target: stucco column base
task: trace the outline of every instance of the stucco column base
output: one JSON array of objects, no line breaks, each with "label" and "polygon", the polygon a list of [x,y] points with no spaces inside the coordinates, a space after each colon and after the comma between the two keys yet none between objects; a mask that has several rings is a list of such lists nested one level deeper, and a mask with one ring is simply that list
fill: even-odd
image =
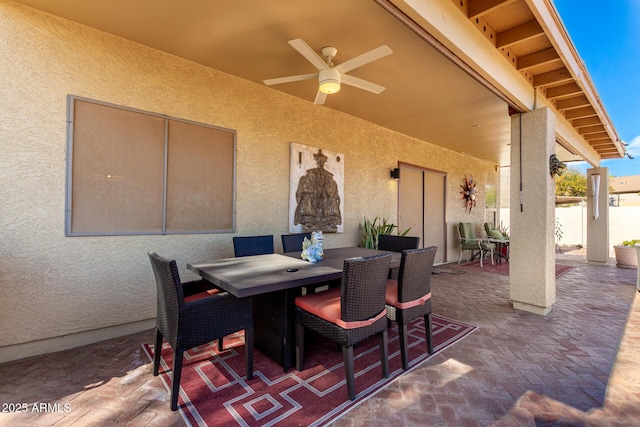
[{"label": "stucco column base", "polygon": [[519,310],[528,312],[545,316],[551,312],[553,307],[552,306],[546,307],[541,307],[525,303],[520,302],[512,301],[512,305],[515,310]]}]

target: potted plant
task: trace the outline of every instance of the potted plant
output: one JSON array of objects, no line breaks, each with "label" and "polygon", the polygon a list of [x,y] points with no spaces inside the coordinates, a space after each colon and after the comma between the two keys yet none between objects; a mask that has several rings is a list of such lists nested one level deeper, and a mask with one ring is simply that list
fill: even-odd
[{"label": "potted plant", "polygon": [[617,267],[626,268],[631,268],[638,269],[638,261],[635,246],[636,244],[640,245],[640,239],[635,239],[622,242],[622,244],[614,246]]},{"label": "potted plant", "polygon": [[[373,221],[369,221],[365,216],[364,223],[360,225],[362,232],[362,241],[359,247],[374,249],[378,249],[378,236],[384,234],[391,234],[393,230],[397,228],[397,225],[393,224],[386,218],[381,219],[377,216]],[[410,228],[399,234],[401,236],[405,236],[410,230]],[[379,218],[381,222],[378,222]]]}]

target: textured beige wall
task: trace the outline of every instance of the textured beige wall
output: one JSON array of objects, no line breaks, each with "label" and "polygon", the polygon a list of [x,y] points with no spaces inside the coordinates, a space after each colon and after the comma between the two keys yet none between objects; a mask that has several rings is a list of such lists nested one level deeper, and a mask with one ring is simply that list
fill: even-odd
[{"label": "textured beige wall", "polygon": [[231,234],[160,236],[64,237],[66,126],[66,97],[71,94],[237,130],[237,234],[270,233],[276,236],[276,249],[280,250],[279,235],[287,232],[288,214],[289,142],[296,142],[345,153],[345,233],[325,236],[326,247],[356,245],[360,240],[358,224],[364,216],[396,218],[397,183],[389,178],[389,170],[402,161],[448,172],[449,259],[457,259],[457,243],[452,225],[460,221],[483,222],[483,198],[471,214],[464,212],[459,192],[463,177],[471,172],[479,184],[498,184],[494,166],[384,129],[374,125],[268,88],[6,1],[0,0],[0,148],[0,302],[0,353],[9,346],[155,318],[155,286],[146,252],[151,250],[176,259],[185,280],[194,278],[184,267],[186,262],[233,255]]}]

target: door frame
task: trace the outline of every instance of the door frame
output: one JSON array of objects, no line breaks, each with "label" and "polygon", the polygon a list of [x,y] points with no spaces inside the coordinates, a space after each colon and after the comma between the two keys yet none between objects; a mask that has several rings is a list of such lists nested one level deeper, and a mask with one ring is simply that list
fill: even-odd
[{"label": "door frame", "polygon": [[[426,167],[408,162],[398,161],[398,168],[406,167],[416,169],[422,171],[423,173],[429,173],[441,175],[443,178],[443,198],[442,202],[443,212],[442,234],[443,247],[439,249],[443,255],[443,264],[448,262],[448,231],[447,212],[448,194],[447,190],[448,186],[448,174],[444,171]],[[423,230],[421,238],[421,246],[425,248],[425,218],[424,197],[423,197],[422,208],[423,226]],[[397,195],[397,218],[400,219],[400,196],[402,181],[402,172],[400,176]],[[423,186],[423,196],[424,196],[425,189]],[[424,174],[423,176],[423,183],[424,181]]]}]

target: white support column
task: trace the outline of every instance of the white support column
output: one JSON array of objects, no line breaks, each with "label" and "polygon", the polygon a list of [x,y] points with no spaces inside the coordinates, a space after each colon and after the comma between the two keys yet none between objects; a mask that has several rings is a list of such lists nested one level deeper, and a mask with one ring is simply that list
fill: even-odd
[{"label": "white support column", "polygon": [[609,216],[608,201],[609,197],[608,186],[608,168],[601,167],[587,170],[587,259],[589,263],[599,265],[604,265],[608,263],[610,255],[609,238]]},{"label": "white support column", "polygon": [[511,125],[511,197],[510,220],[510,298],[514,308],[542,315],[548,314],[556,300],[555,279],[555,245],[554,241],[555,209],[554,182],[549,172],[549,156],[555,153],[555,115],[547,108],[540,108],[528,113],[512,116]]},{"label": "white support column", "polygon": [[637,259],[639,268],[638,267],[637,274],[637,289],[639,293],[640,291],[640,245],[638,244],[635,245]]}]

